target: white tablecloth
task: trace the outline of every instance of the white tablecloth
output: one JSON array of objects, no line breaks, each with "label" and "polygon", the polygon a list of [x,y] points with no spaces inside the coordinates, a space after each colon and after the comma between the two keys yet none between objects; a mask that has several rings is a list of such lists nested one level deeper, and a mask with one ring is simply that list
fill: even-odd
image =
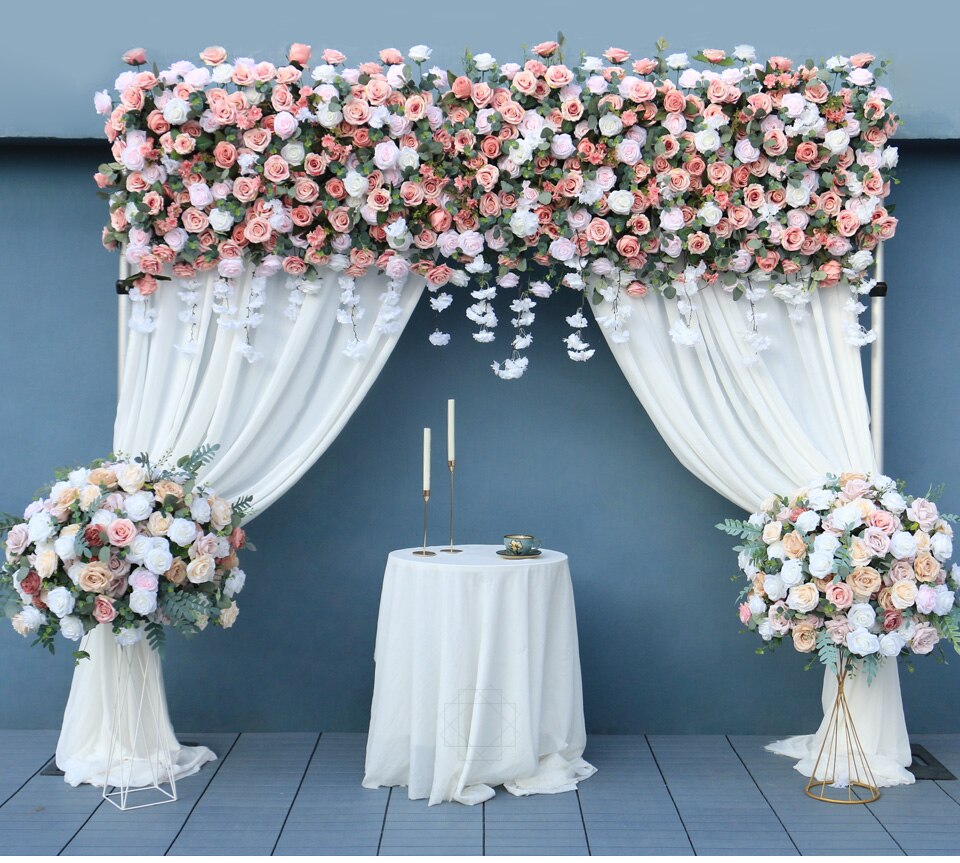
[{"label": "white tablecloth", "polygon": [[431,805],[451,799],[472,805],[490,798],[499,784],[515,795],[569,791],[596,770],[581,758],[586,742],[574,600],[567,556],[547,549],[538,559],[506,561],[494,554],[499,546],[465,545],[463,553],[420,558],[405,550],[390,553],[385,571],[375,651],[376,672],[363,787],[407,786],[410,799],[428,798]]}]

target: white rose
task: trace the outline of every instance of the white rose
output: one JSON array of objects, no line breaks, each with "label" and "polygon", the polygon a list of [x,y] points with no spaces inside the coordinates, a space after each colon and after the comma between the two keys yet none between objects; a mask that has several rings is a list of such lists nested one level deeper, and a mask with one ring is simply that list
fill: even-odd
[{"label": "white rose", "polygon": [[824,136],[824,146],[832,153],[836,155],[844,152],[850,144],[850,137],[845,129],[833,129]]},{"label": "white rose", "polygon": [[808,558],[808,567],[812,577],[822,579],[828,577],[833,571],[833,566],[834,562],[832,553],[820,551],[816,551]]},{"label": "white rose", "polygon": [[937,595],[934,609],[934,613],[941,616],[947,615],[954,607],[956,597],[954,592],[945,585],[937,585]]},{"label": "white rose", "polygon": [[131,592],[129,599],[129,604],[130,608],[133,612],[142,616],[146,616],[154,612],[157,607],[157,595],[155,591],[136,589]]},{"label": "white rose", "polygon": [[810,202],[810,192],[808,188],[802,184],[796,185],[788,184],[785,195],[787,205],[794,208],[803,208]]},{"label": "white rose", "polygon": [[232,570],[223,585],[223,593],[228,597],[232,597],[241,592],[245,584],[246,575],[242,569],[237,568]]},{"label": "white rose", "polygon": [[697,214],[701,221],[706,225],[712,227],[718,224],[723,216],[723,211],[717,205],[712,202],[706,202],[699,210]]},{"label": "white rose", "polygon": [[496,64],[495,58],[488,53],[484,52],[479,54],[474,55],[473,60],[478,71],[490,71]]},{"label": "white rose", "polygon": [[734,147],[734,154],[739,161],[743,163],[748,164],[758,160],[760,156],[760,150],[751,143],[748,138],[743,138],[738,141]]},{"label": "white rose", "polygon": [[98,526],[107,527],[118,518],[116,514],[107,510],[97,510],[90,518],[90,524]]},{"label": "white rose", "polygon": [[[152,546],[143,558],[143,564],[148,570],[156,575],[161,575],[171,568],[173,561],[173,557],[167,545],[165,540],[163,545],[156,545]],[[163,538],[153,538],[154,540]]]},{"label": "white rose", "polygon": [[735,46],[733,53],[734,57],[744,62],[750,63],[756,60],[756,52],[754,46],[745,44]]},{"label": "white rose", "polygon": [[805,534],[817,528],[820,522],[820,516],[811,510],[806,510],[797,517],[795,524],[796,529],[801,533]]},{"label": "white rose", "polygon": [[311,75],[314,80],[322,83],[329,84],[334,82],[336,78],[336,70],[334,66],[327,64],[322,64],[317,66],[312,70]]},{"label": "white rose", "polygon": [[354,170],[350,169],[344,179],[344,187],[350,197],[355,197],[366,194],[369,188],[369,180]]},{"label": "white rose", "polygon": [[876,622],[876,613],[872,606],[868,603],[856,603],[851,606],[847,612],[847,617],[852,626],[868,629]]},{"label": "white rose", "polygon": [[197,537],[197,525],[193,520],[182,518],[175,518],[171,524],[167,531],[167,537],[175,544],[185,548],[191,545]]},{"label": "white rose", "polygon": [[419,166],[420,160],[419,155],[416,149],[409,147],[402,147],[399,152],[397,164],[398,168],[402,170],[411,169],[415,169]]},{"label": "white rose", "polygon": [[630,212],[634,203],[634,198],[633,193],[627,190],[618,189],[610,193],[607,198],[607,202],[610,210],[620,215],[624,215]]},{"label": "white rose", "polygon": [[907,506],[906,501],[900,493],[894,490],[886,492],[881,498],[880,502],[883,507],[893,513],[898,515],[906,510]]},{"label": "white rose", "polygon": [[775,601],[782,599],[787,595],[787,588],[782,579],[779,573],[770,573],[765,576],[764,583],[764,590],[770,600]]},{"label": "white rose", "polygon": [[216,566],[214,558],[209,555],[201,555],[187,565],[187,576],[190,582],[196,584],[206,583],[212,580],[214,576]]},{"label": "white rose", "polygon": [[952,556],[953,552],[953,545],[951,537],[944,533],[938,532],[933,535],[930,542],[930,551],[937,560],[944,562]]},{"label": "white rose", "polygon": [[46,598],[46,603],[51,612],[59,618],[62,618],[72,613],[75,605],[75,598],[72,592],[67,588],[62,586],[58,586],[49,591]]},{"label": "white rose", "polygon": [[749,597],[748,604],[751,611],[752,615],[758,615],[766,612],[767,608],[767,604],[758,596],[754,594]]},{"label": "white rose", "polygon": [[683,89],[691,89],[697,86],[701,79],[701,75],[697,70],[691,69],[686,69],[680,74],[678,81],[678,86]]},{"label": "white rose", "polygon": [[876,635],[863,628],[858,628],[849,632],[846,638],[846,646],[853,653],[859,656],[865,656],[879,652],[879,641]]},{"label": "white rose", "polygon": [[214,231],[221,233],[226,233],[233,227],[235,219],[228,211],[218,208],[214,208],[209,215],[210,224]]},{"label": "white rose", "polygon": [[289,141],[281,150],[281,155],[290,165],[299,165],[304,161],[305,155],[305,149],[303,144],[299,141]]},{"label": "white rose", "polygon": [[713,152],[720,147],[720,137],[716,130],[708,128],[695,133],[694,138],[694,143],[697,150],[702,153],[708,153]]},{"label": "white rose", "polygon": [[209,499],[211,510],[210,525],[217,531],[222,530],[231,524],[233,516],[233,509],[229,502],[213,494]]},{"label": "white rose", "polygon": [[781,541],[777,541],[770,544],[767,549],[767,554],[770,559],[775,559],[783,561],[787,556]]},{"label": "white rose", "polygon": [[189,103],[185,100],[180,98],[174,97],[167,102],[163,109],[163,116],[166,121],[172,125],[181,125],[188,119],[190,108]]},{"label": "white rose", "polygon": [[772,625],[769,618],[764,618],[758,625],[757,630],[761,637],[765,641],[770,641],[773,636],[773,632]]},{"label": "white rose", "polygon": [[890,554],[895,558],[899,560],[911,558],[915,557],[917,552],[917,541],[915,536],[907,531],[899,531],[893,534],[890,543]]},{"label": "white rose", "polygon": [[787,606],[796,611],[803,613],[810,612],[816,608],[820,600],[820,594],[815,585],[811,583],[799,585],[790,588],[787,600]]},{"label": "white rose", "polygon": [[60,619],[60,632],[62,636],[71,641],[78,641],[84,634],[84,629],[83,624],[79,617],[73,616],[68,616]]},{"label": "white rose", "polygon": [[840,545],[840,541],[838,537],[832,534],[824,533],[817,536],[814,540],[814,551],[821,552],[833,556],[835,552]]},{"label": "white rose", "polygon": [[894,657],[899,655],[906,643],[906,641],[899,632],[889,632],[879,637],[879,652],[882,656],[889,657]]},{"label": "white rose", "polygon": [[533,233],[537,228],[539,223],[536,215],[528,210],[517,209],[512,215],[509,222],[509,226],[514,235],[521,238],[525,237]]},{"label": "white rose", "polygon": [[211,512],[209,501],[206,497],[195,496],[190,505],[190,510],[193,520],[204,524],[210,520]]},{"label": "white rose", "polygon": [[60,535],[54,544],[54,549],[60,559],[65,562],[76,558],[75,547],[76,534]]},{"label": "white rose", "polygon": [[342,112],[338,110],[331,110],[326,104],[316,110],[316,115],[318,123],[325,128],[334,128],[339,125],[343,117]]},{"label": "white rose", "polygon": [[600,117],[598,123],[598,127],[601,134],[607,137],[611,137],[615,136],[621,132],[623,127],[622,120],[616,114],[608,113]]},{"label": "white rose", "polygon": [[784,562],[781,568],[780,576],[784,584],[788,587],[792,587],[799,584],[803,580],[802,564],[800,560],[795,559],[791,559]]},{"label": "white rose", "polygon": [[79,488],[87,484],[87,478],[89,474],[89,469],[85,468],[78,468],[68,473],[68,482],[72,487]]},{"label": "white rose", "polygon": [[[848,263],[851,268],[857,271],[863,271],[867,269],[873,264],[874,258],[872,253],[868,250],[860,250],[852,254],[848,259]],[[874,484],[876,485],[876,480]]]},{"label": "white rose", "polygon": [[28,523],[28,540],[32,543],[42,542],[50,538],[54,533],[55,528],[51,515],[47,512],[42,511],[32,516]]},{"label": "white rose", "polygon": [[687,53],[674,53],[666,57],[666,63],[669,68],[674,69],[681,69],[686,68],[689,64],[689,59]]},{"label": "white rose", "polygon": [[214,81],[221,84],[227,83],[231,80],[234,70],[233,65],[228,63],[220,63],[212,71],[211,76]]},{"label": "white rose", "polygon": [[145,520],[150,516],[154,508],[154,496],[149,492],[143,491],[128,495],[125,500],[123,506],[123,510],[131,521],[137,522]]},{"label": "white rose", "polygon": [[425,45],[413,45],[408,52],[408,58],[414,62],[421,63],[428,61],[432,54],[432,49]]},{"label": "white rose", "polygon": [[860,508],[851,503],[838,508],[831,513],[830,520],[834,527],[844,530],[852,530],[863,524]]},{"label": "white rose", "polygon": [[126,559],[134,564],[142,564],[145,556],[150,549],[154,547],[153,538],[143,534],[138,534],[133,541],[127,548]]},{"label": "white rose", "polygon": [[836,497],[835,492],[822,488],[813,488],[808,491],[807,496],[807,502],[811,509],[821,512],[829,509]]},{"label": "white rose", "polygon": [[669,231],[678,231],[684,226],[684,220],[682,211],[679,207],[674,207],[669,209],[663,210],[660,214],[660,226],[662,230]]},{"label": "white rose", "polygon": [[142,637],[142,629],[138,626],[129,626],[123,628],[115,637],[116,643],[121,646],[128,646],[136,643],[140,641]]},{"label": "white rose", "polygon": [[46,616],[32,605],[22,607],[21,611],[12,618],[11,622],[15,631],[22,636],[27,636],[36,632],[46,621]]}]

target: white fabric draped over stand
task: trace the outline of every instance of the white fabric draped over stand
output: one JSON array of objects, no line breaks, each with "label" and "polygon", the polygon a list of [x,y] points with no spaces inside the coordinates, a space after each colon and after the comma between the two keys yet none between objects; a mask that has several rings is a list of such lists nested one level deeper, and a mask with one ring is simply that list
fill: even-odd
[{"label": "white fabric draped over stand", "polygon": [[[791,491],[828,472],[876,470],[859,350],[846,342],[844,328],[856,320],[846,307],[852,295],[843,287],[814,291],[806,320],[791,322],[786,304],[770,296],[756,304],[766,316],[759,325],[761,333],[772,338],[772,346],[753,364],[746,363],[752,352],[742,335],[747,329],[745,300],[735,302],[721,291],[708,289],[696,294],[693,328],[701,333],[703,341],[694,347],[674,344],[668,330],[679,317],[676,304],[656,297],[634,298],[622,293],[619,302],[629,304],[629,341],[618,343],[604,330],[610,349],[633,390],[670,449],[693,474],[729,500],[752,513],[772,493]],[[882,785],[910,783],[914,777],[904,769],[911,761],[896,664],[890,661],[869,687],[863,674],[848,681],[845,691],[877,782]],[[822,740],[822,731],[773,744],[772,750],[801,759],[796,768],[808,776]],[[825,673],[824,704],[832,704],[836,684],[833,674]],[[606,302],[594,308],[598,317],[611,314],[613,305]]]},{"label": "white fabric draped over stand", "polygon": [[[386,277],[371,275],[356,280],[355,290],[368,313],[357,323],[357,334],[368,346],[359,360],[343,355],[352,328],[336,323],[340,292],[336,274],[331,271],[312,293],[305,294],[297,320],[286,318],[286,275],[268,279],[262,324],[249,335],[262,360],[250,364],[236,349],[245,331],[218,326],[214,309],[213,275],[204,278],[198,300],[198,323],[194,331],[195,353],[177,350],[191,337],[190,327],[177,319],[184,306],[177,294],[180,284],[164,282],[148,302],[157,315],[155,333],[131,332],[124,361],[113,444],[115,453],[181,456],[203,443],[220,444],[219,454],[202,478],[224,498],[253,495],[255,514],[272,504],[314,464],[346,424],[383,368],[422,293],[424,280],[412,276],[401,292],[399,328],[390,334],[377,328],[379,300],[386,288]],[[55,758],[68,783],[104,784],[117,686],[117,646],[108,628],[102,626],[88,635],[85,648],[91,655],[75,671]],[[171,745],[180,779],[216,756],[204,747],[179,747],[167,711],[165,698],[161,698],[161,738]],[[251,285],[248,278],[239,285],[238,308],[244,313]],[[152,653],[143,640],[132,649]],[[138,689],[132,681],[130,698]]]}]

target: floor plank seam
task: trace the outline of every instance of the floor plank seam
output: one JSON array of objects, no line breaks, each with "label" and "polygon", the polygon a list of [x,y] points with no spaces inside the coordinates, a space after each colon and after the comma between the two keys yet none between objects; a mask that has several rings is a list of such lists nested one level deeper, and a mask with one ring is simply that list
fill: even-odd
[{"label": "floor plank seam", "polygon": [[382,821],[376,856],[380,856],[388,813],[393,790],[393,787],[389,787],[387,798],[384,808],[383,820]]},{"label": "floor plank seam", "polygon": [[56,854],[60,857],[64,852],[83,829],[104,803],[106,801],[101,797],[100,801],[91,811],[78,828]]},{"label": "floor plank seam", "polygon": [[233,741],[223,756],[218,759],[216,766],[209,780],[201,793],[191,807],[179,829],[166,849],[163,853],[163,856],[167,856],[182,833],[197,807],[215,780],[217,775],[236,745],[243,733],[237,733]]},{"label": "floor plank seam", "polygon": [[589,834],[587,830],[579,789],[575,789],[575,792],[577,799],[581,822],[583,828],[587,851],[587,856],[592,856],[592,852],[590,846]]},{"label": "floor plank seam", "polygon": [[780,824],[798,854],[802,856],[798,845],[775,808],[770,802],[759,783],[753,775],[748,766],[730,739],[728,735],[724,735],[724,738],[746,771],[751,780],[761,795],[765,802]]},{"label": "floor plank seam", "polygon": [[486,801],[481,803],[482,810],[482,847],[481,852],[482,856],[486,856]]},{"label": "floor plank seam", "polygon": [[884,824],[870,804],[864,804],[864,808],[866,808],[874,818],[883,830],[890,838],[901,852],[904,856],[909,856],[896,838]]},{"label": "floor plank seam", "polygon": [[37,776],[49,760],[47,757],[42,764],[11,794],[0,804],[0,809],[4,806],[25,788],[27,784]]},{"label": "floor plank seam", "polygon": [[319,732],[296,789],[279,830],[277,836],[271,849],[270,856],[275,856],[277,848],[294,806],[301,791],[306,777],[314,758],[323,733]]},{"label": "floor plank seam", "polygon": [[692,852],[695,856],[699,856],[682,815],[661,767],[659,761],[647,735],[642,736],[649,750],[659,774],[680,822],[683,828]]}]

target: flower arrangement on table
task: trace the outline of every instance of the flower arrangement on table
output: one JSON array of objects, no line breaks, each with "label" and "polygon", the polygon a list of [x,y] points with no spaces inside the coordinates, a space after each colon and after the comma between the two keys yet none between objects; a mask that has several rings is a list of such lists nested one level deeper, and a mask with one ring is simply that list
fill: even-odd
[{"label": "flower arrangement on table", "polygon": [[848,473],[828,477],[790,495],[777,495],[747,520],[728,520],[717,527],[744,540],[737,548],[740,568],[749,582],[740,596],[740,621],[765,641],[758,653],[789,640],[800,653],[818,651],[821,662],[838,671],[856,659],[862,662],[869,681],[883,657],[929,654],[944,640],[960,652],[960,609],[955,606],[960,570],[955,563],[948,573],[955,516],[942,514],[930,497],[904,497],[902,485],[885,476]]},{"label": "flower arrangement on table", "polygon": [[[91,466],[58,473],[48,492],[27,506],[22,519],[8,518],[0,528],[5,537],[6,561],[0,569],[0,600],[17,632],[54,651],[56,634],[74,642],[99,624],[109,624],[121,645],[136,643],[145,635],[152,647],[162,649],[167,624],[188,637],[212,624],[229,629],[239,613],[235,598],[246,582],[236,552],[250,545],[240,524],[251,505],[250,497],[229,503],[197,481],[198,471],[214,457],[217,446],[203,446],[170,467],[142,455],[132,460],[94,462]],[[79,660],[87,655],[80,650],[73,655]]]},{"label": "flower arrangement on table", "polygon": [[[323,267],[340,272],[341,322],[353,327],[359,313],[353,280],[368,272],[384,272],[389,281],[377,327],[396,328],[398,293],[411,271],[425,278],[437,313],[453,303],[447,287],[474,285],[466,315],[477,325],[476,341],[494,340],[497,290],[509,291],[514,334],[511,358],[493,368],[502,377],[519,377],[526,366],[535,306],[562,284],[613,308],[598,321],[618,340],[629,338],[627,298],[655,291],[677,302],[681,316],[670,332],[678,343],[698,342],[695,295],[701,289],[720,289],[749,302],[744,336],[754,353],[768,346],[753,305],[770,292],[802,318],[811,289],[849,283],[855,294],[869,291],[873,248],[895,233],[896,220],[884,205],[898,153],[887,141],[897,128],[889,91],[876,81],[887,65],[864,53],[799,64],[778,55],[759,62],[751,46],[703,51],[691,59],[658,41],[656,56],[635,58],[619,47],[565,64],[561,38],[536,45],[521,63],[499,63],[487,53],[467,54],[462,74],[429,66],[429,47],[381,50],[378,61],[349,64],[344,54],[328,47],[314,65],[310,45],[294,44],[284,65],[228,55],[220,46],[201,51],[199,65],[186,60],[148,72],[142,48],[127,53],[130,69],[94,98],[114,155],[95,178],[109,192],[110,220],[102,239],[140,270],[131,277],[134,300],[150,296],[165,272],[187,281],[185,319],[196,318],[198,274],[215,276],[218,312],[247,333],[242,349],[251,361],[258,356],[248,340],[264,302],[263,277],[282,271],[289,275],[291,317]],[[572,360],[592,357],[582,311],[567,319],[574,331],[564,340]],[[855,323],[846,335],[857,344],[872,336]],[[245,304],[237,288],[240,277],[253,277]],[[363,352],[355,327],[346,352]],[[437,329],[429,339],[442,346],[450,336]],[[132,325],[151,328],[149,314],[141,314]]]}]

